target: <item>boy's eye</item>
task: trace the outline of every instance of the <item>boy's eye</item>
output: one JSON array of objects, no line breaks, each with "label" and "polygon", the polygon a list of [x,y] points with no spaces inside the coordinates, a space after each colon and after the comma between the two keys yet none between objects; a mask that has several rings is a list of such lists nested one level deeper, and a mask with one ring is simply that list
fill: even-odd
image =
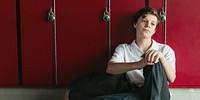
[{"label": "boy's eye", "polygon": [[142,22],[146,22],[146,20],[144,19],[141,20]]},{"label": "boy's eye", "polygon": [[155,23],[151,23],[152,27],[153,26],[157,25]]}]

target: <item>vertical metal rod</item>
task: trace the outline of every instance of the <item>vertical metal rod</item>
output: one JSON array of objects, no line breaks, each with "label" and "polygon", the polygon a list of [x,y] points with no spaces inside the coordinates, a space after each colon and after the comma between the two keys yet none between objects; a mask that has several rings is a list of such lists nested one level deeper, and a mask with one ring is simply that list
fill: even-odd
[{"label": "vertical metal rod", "polygon": [[148,8],[149,6],[149,0],[145,0],[145,7]]},{"label": "vertical metal rod", "polygon": [[165,15],[166,18],[164,22],[164,44],[167,44],[167,32],[166,27],[167,29],[167,22],[166,24],[167,18],[167,0],[164,0],[164,5],[163,3],[164,8],[163,6]]},{"label": "vertical metal rod", "polygon": [[17,43],[18,49],[17,47],[18,51],[18,81],[19,85],[23,85],[23,78],[22,63],[22,50],[21,35],[21,30],[20,25],[21,27],[20,18],[20,0],[16,0],[16,19],[17,33]]},{"label": "vertical metal rod", "polygon": [[58,72],[57,59],[57,35],[56,31],[57,33],[56,28],[56,0],[54,0],[53,4],[54,2],[54,13],[55,17],[54,24],[54,62],[55,66],[54,64],[55,68],[55,82],[57,86],[58,82]]},{"label": "vertical metal rod", "polygon": [[[110,60],[111,55],[111,17],[110,19],[108,22],[108,56]],[[108,11],[110,15],[110,18],[111,16],[111,0],[108,0]]]}]

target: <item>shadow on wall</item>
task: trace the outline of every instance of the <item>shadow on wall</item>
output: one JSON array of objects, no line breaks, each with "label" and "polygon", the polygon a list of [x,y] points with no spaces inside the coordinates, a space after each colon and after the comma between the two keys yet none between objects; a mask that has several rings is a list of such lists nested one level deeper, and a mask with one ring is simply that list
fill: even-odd
[{"label": "shadow on wall", "polygon": [[112,53],[114,50],[119,44],[124,43],[132,43],[132,42],[135,38],[136,37],[135,30],[133,24],[133,18],[134,14],[124,14],[119,17],[121,18],[113,19],[112,32]]}]

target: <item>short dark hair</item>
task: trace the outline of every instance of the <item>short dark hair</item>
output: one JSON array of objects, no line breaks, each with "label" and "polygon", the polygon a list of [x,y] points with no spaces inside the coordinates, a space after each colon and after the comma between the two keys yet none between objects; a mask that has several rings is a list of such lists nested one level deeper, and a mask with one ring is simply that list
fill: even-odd
[{"label": "short dark hair", "polygon": [[148,14],[155,15],[157,18],[157,23],[156,28],[159,26],[161,19],[156,9],[154,8],[146,7],[142,9],[137,12],[134,16],[133,23],[136,24],[138,20],[141,16],[143,17]]}]

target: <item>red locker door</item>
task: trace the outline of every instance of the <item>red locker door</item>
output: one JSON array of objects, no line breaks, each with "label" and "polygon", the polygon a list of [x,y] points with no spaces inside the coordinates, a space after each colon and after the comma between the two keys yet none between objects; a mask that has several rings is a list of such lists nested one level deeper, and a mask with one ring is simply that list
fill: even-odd
[{"label": "red locker door", "polygon": [[200,15],[199,11],[200,7],[199,5],[200,1],[198,0],[169,0],[168,5],[168,28],[167,26],[168,32],[168,42],[174,49],[176,53],[177,61],[177,77],[175,81],[176,82],[172,84],[174,88],[175,87],[184,87],[182,88],[188,87],[192,87],[199,88],[200,86],[200,71],[199,73],[200,67],[199,68],[200,57],[199,59],[200,54],[199,49],[200,51],[200,38],[199,40],[200,34],[200,29],[199,24],[200,26],[200,20],[199,15]]},{"label": "red locker door", "polygon": [[58,85],[64,85],[68,86],[73,80],[87,73],[94,71],[104,71],[105,73],[105,68],[107,61],[107,55],[108,42],[107,23],[103,21],[102,20],[103,12],[105,8],[105,0],[61,0],[57,1],[57,30],[58,62]]},{"label": "red locker door", "polygon": [[16,19],[16,2],[14,1],[2,0],[0,4],[0,16],[1,22],[0,27],[1,33],[0,46],[1,44],[0,55],[1,55],[0,62],[0,85],[17,85],[18,83],[18,61],[17,48],[17,44]]},{"label": "red locker door", "polygon": [[27,86],[38,85],[53,85],[53,57],[53,23],[47,21],[47,14],[49,10],[50,6],[50,0],[34,0],[30,1],[24,0],[20,0],[20,4],[21,22],[21,26],[22,56],[22,64],[23,74],[22,72],[23,78],[23,85],[29,85]]}]

